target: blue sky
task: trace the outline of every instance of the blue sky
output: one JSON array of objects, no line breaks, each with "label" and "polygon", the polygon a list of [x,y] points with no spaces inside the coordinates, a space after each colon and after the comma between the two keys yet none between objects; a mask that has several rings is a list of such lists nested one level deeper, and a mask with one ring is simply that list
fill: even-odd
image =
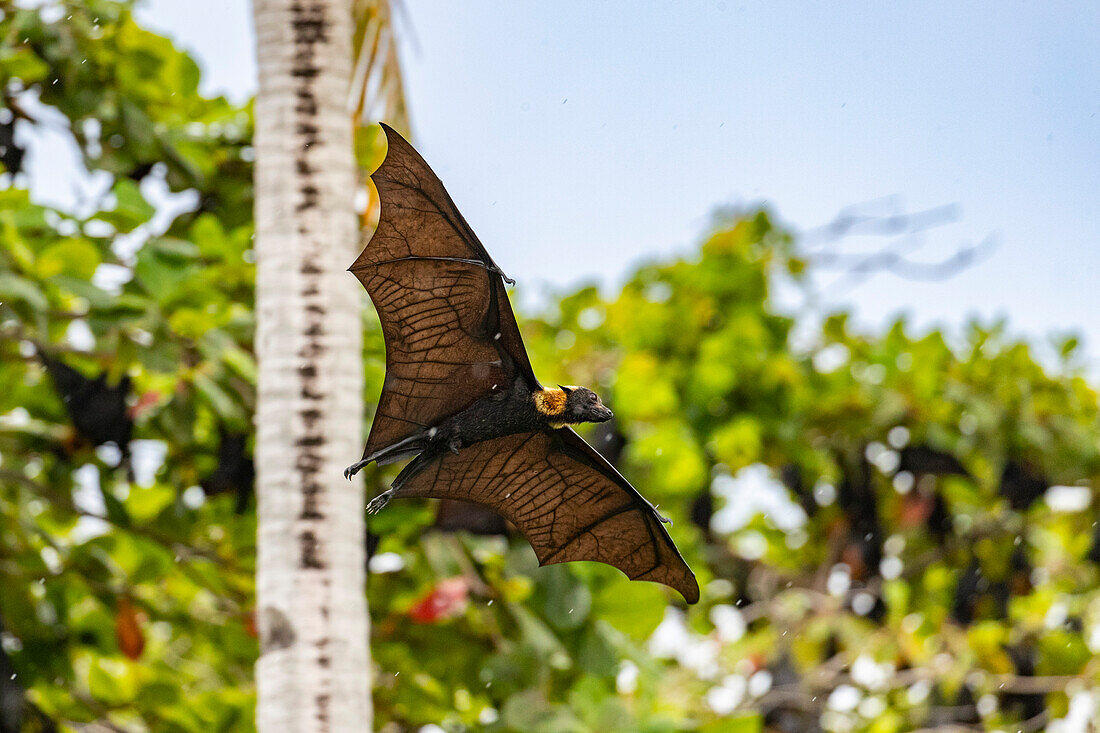
[{"label": "blue sky", "polygon": [[[1100,4],[1054,2],[919,3],[695,2],[462,2],[404,0],[407,16],[404,52],[416,143],[498,262],[530,292],[595,279],[613,286],[640,260],[690,251],[718,206],[765,202],[790,226],[804,230],[828,222],[842,207],[894,195],[910,210],[957,203],[960,220],[930,232],[912,258],[934,261],[992,234],[999,245],[986,260],[946,282],[914,282],[884,273],[850,289],[833,290],[832,303],[850,303],[862,320],[872,324],[903,310],[919,324],[960,324],[968,316],[1008,316],[1014,330],[1038,339],[1048,333],[1081,330],[1096,356],[1100,334],[1100,45]],[[245,0],[150,0],[140,17],[194,52],[204,69],[206,88],[241,100],[255,89],[250,10]],[[879,242],[851,240],[844,245],[856,252]]]}]

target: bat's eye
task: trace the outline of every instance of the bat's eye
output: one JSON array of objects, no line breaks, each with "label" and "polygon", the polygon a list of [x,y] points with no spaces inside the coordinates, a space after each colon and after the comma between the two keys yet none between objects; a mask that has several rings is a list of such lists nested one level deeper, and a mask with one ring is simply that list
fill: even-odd
[{"label": "bat's eye", "polygon": [[591,404],[595,404],[597,401],[597,397],[595,393],[589,393],[587,397],[587,401]]}]

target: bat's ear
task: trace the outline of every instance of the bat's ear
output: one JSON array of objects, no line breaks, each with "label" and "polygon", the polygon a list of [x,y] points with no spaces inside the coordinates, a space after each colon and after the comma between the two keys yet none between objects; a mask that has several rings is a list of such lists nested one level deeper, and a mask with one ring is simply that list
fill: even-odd
[{"label": "bat's ear", "polygon": [[567,397],[573,392],[573,388],[572,388],[558,384],[559,387]]}]

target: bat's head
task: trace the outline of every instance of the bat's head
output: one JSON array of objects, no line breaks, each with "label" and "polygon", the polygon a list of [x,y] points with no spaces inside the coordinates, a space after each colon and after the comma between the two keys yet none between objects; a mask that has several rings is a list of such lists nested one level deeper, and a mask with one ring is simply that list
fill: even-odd
[{"label": "bat's head", "polygon": [[569,387],[559,385],[566,397],[563,416],[571,423],[579,423],[586,422],[601,423],[610,420],[613,416],[612,410],[603,405],[596,393],[586,387]]}]

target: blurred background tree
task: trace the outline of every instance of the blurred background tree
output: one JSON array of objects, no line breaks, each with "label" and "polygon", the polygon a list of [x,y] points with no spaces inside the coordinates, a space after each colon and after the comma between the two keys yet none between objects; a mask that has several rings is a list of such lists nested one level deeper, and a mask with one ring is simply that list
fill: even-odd
[{"label": "blurred background tree", "polygon": [[[1094,488],[1100,443],[1097,398],[1073,338],[1058,338],[1053,358],[1040,359],[999,322],[917,333],[902,320],[879,332],[861,332],[841,313],[822,316],[781,306],[778,292],[807,289],[821,260],[767,211],[749,209],[717,216],[710,235],[685,257],[643,265],[614,293],[587,286],[545,300],[522,324],[537,371],[549,380],[592,384],[616,411],[618,421],[589,435],[663,512],[703,587],[702,602],[689,609],[657,585],[630,582],[611,568],[585,564],[539,568],[526,542],[461,506],[399,501],[369,521],[368,548],[376,727],[381,730],[620,731],[740,731],[1077,730],[1096,715],[1100,626]],[[253,727],[255,525],[251,457],[256,371],[253,354],[252,109],[198,93],[199,68],[166,39],[139,28],[125,2],[75,0],[40,8],[0,2],[0,164],[0,385],[0,730],[239,731]],[[80,151],[94,191],[70,211],[37,204],[22,172],[42,127],[67,135]],[[368,307],[363,351],[368,395],[378,394],[384,366],[382,336]],[[369,170],[382,159],[375,127],[358,135],[360,163]],[[370,492],[384,488],[392,470],[365,471]]]}]

